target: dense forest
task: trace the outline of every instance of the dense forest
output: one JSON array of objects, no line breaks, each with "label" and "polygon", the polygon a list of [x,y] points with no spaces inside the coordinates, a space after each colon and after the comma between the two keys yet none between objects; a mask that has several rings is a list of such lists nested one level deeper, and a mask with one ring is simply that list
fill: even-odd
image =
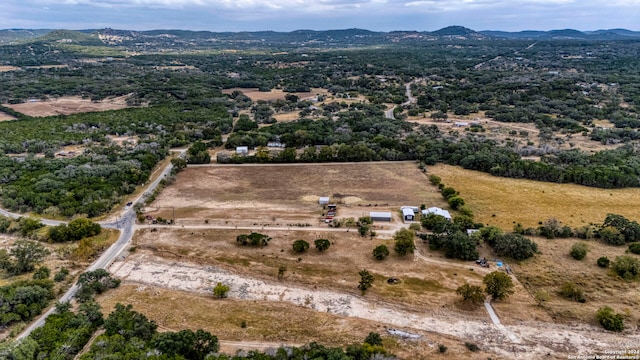
[{"label": "dense forest", "polygon": [[[639,40],[548,40],[494,39],[476,36],[465,40],[443,37],[429,41],[387,41],[372,33],[335,33],[331,47],[293,47],[297,34],[291,34],[288,43],[281,34],[261,34],[279,44],[274,46],[232,37],[205,50],[202,34],[175,34],[174,43],[189,35],[199,49],[179,50],[168,44],[132,55],[127,52],[139,46],[127,41],[141,35],[113,32],[124,39],[118,43],[104,43],[88,33],[62,31],[0,47],[0,62],[17,68],[0,73],[0,110],[18,120],[0,122],[0,194],[2,206],[15,211],[43,213],[67,218],[79,213],[93,217],[106,212],[148,178],[152,169],[174,147],[201,141],[198,158],[191,156],[192,162],[207,162],[206,148],[246,146],[254,150],[248,157],[218,151],[217,162],[306,162],[396,160],[415,160],[423,165],[443,162],[497,175],[555,182],[568,182],[606,188],[640,186],[640,163],[636,160],[640,101]],[[459,133],[407,120],[418,116],[444,121],[449,117],[470,117],[482,115],[498,122],[532,124],[540,135],[525,145],[509,139],[501,141],[489,137],[481,124]],[[96,102],[115,96],[126,96],[129,109],[35,118],[11,109],[12,104],[45,102],[67,96],[78,96]],[[574,135],[609,147],[597,152],[558,147]],[[253,100],[240,89],[279,90],[288,95],[274,100]],[[55,155],[70,145],[81,149],[77,155],[63,158]],[[296,112],[298,120],[277,122],[276,114]],[[275,142],[286,144],[283,151],[268,150],[266,145]],[[133,137],[136,141],[119,144],[111,140],[117,136]],[[327,95],[313,96],[312,89],[323,89]],[[391,119],[384,113],[390,106],[395,108]],[[358,35],[369,39],[357,45]],[[526,140],[526,130],[516,135]],[[407,85],[414,100],[407,98]]]}]

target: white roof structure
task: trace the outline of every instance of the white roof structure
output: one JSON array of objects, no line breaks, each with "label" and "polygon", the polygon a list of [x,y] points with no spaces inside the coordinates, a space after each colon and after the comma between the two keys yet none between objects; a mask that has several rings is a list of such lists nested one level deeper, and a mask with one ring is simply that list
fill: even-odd
[{"label": "white roof structure", "polygon": [[452,218],[449,212],[440,208],[436,207],[432,207],[425,210],[423,210],[422,213],[423,215],[432,214],[438,215],[443,217],[449,220],[453,219]]},{"label": "white roof structure", "polygon": [[248,147],[246,146],[240,146],[236,147],[236,153],[239,154],[247,154],[248,152]]},{"label": "white roof structure", "polygon": [[323,205],[324,204],[329,204],[330,198],[328,197],[319,197],[319,204]]},{"label": "white roof structure", "polygon": [[413,217],[414,215],[414,211],[409,207],[405,207],[403,208],[402,209],[403,217],[408,217],[406,216]]},{"label": "white roof structure", "polygon": [[387,221],[391,221],[392,217],[392,216],[391,212],[370,212],[370,217],[374,220],[379,220],[383,219]]}]

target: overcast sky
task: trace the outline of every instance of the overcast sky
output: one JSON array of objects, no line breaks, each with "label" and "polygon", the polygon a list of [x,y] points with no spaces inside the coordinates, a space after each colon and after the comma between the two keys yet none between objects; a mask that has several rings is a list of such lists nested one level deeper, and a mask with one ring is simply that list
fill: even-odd
[{"label": "overcast sky", "polygon": [[432,31],[451,25],[460,25],[476,30],[504,30],[508,31],[564,29],[592,30],[618,28],[640,30],[640,0],[0,0],[0,28],[38,28],[93,29],[109,27],[116,29],[145,30],[154,29],[176,29],[226,31],[251,31],[264,30],[287,31],[302,29],[324,30],[334,29],[359,28],[380,31],[405,30]]}]

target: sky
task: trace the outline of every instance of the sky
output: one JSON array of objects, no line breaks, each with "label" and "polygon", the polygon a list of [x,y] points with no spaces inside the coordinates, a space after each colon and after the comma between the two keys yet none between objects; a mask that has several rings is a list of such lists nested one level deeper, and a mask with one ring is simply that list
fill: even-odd
[{"label": "sky", "polygon": [[108,28],[135,30],[170,29],[223,31],[259,31],[263,30],[288,31],[303,29],[320,30],[358,28],[376,31],[411,30],[422,31],[431,31],[452,25],[460,25],[476,30],[500,30],[507,31],[564,29],[591,30],[621,28],[640,31],[640,0],[0,0],[0,29],[16,28],[27,29],[68,29],[72,30]]}]

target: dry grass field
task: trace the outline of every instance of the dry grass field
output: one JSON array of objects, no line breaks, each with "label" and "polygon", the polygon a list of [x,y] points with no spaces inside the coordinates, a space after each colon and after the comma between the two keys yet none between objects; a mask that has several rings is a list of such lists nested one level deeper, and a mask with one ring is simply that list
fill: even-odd
[{"label": "dry grass field", "polygon": [[[376,285],[367,293],[367,297],[378,298],[386,302],[400,304],[406,309],[420,311],[426,308],[455,308],[457,297],[454,290],[465,282],[480,284],[486,270],[471,263],[451,260],[444,264],[414,259],[411,255],[402,258],[392,253],[385,261],[375,261],[372,256],[372,249],[380,244],[386,244],[389,248],[393,247],[392,240],[380,240],[360,237],[355,230],[336,232],[305,230],[275,231],[267,229],[258,231],[273,237],[268,247],[257,249],[237,246],[235,240],[237,235],[251,232],[246,230],[186,229],[165,229],[156,232],[145,229],[138,233],[133,244],[140,249],[168,259],[203,265],[214,265],[236,274],[258,278],[267,281],[277,281],[279,267],[287,267],[283,279],[287,284],[296,284],[311,288],[329,289],[358,296],[357,284],[360,279],[358,272],[366,267],[376,278]],[[292,242],[303,238],[311,244],[310,250],[302,254],[292,252]],[[328,250],[321,253],[314,248],[313,241],[319,238],[329,239],[332,244]],[[515,316],[530,319],[531,313],[528,308],[536,304],[531,301],[519,304],[526,308]],[[390,276],[402,279],[400,284],[390,285],[386,281]],[[423,249],[428,256],[438,260],[442,255]],[[483,316],[483,311],[471,311],[471,315]]]},{"label": "dry grass field", "polygon": [[19,67],[11,66],[2,65],[1,67],[0,65],[0,72],[6,72],[20,70],[20,68]]},{"label": "dry grass field", "polygon": [[405,205],[418,206],[423,203],[429,206],[445,206],[444,200],[413,162],[396,163],[365,163],[275,165],[254,165],[189,167],[178,174],[175,184],[165,188],[148,210],[165,218],[171,218],[175,210],[175,218],[183,220],[197,220],[200,224],[204,218],[214,222],[224,220],[225,224],[238,225],[258,223],[278,224],[282,225],[303,223],[318,224],[322,214],[322,208],[318,203],[319,196],[331,196],[331,201],[339,204],[337,218],[366,216],[371,211],[391,211],[399,214],[399,207]]},{"label": "dry grass field", "polygon": [[429,174],[434,174],[441,177],[444,184],[458,190],[469,206],[474,212],[476,220],[485,224],[498,226],[510,231],[516,223],[520,223],[525,227],[539,227],[538,222],[554,217],[570,227],[578,227],[592,223],[602,223],[608,213],[620,214],[633,220],[639,220],[637,210],[640,205],[640,188],[616,189],[604,189],[587,187],[573,184],[562,184],[496,177],[482,172],[467,170],[458,167],[443,165],[429,166]]},{"label": "dry grass field", "polygon": [[[299,307],[292,308],[291,304],[285,303],[258,301],[241,301],[234,299],[215,299],[207,295],[201,295],[151,286],[126,284],[97,298],[105,313],[109,313],[118,302],[132,304],[135,310],[145,314],[148,318],[157,322],[161,331],[176,331],[187,328],[194,330],[203,329],[217,335],[221,343],[221,351],[232,354],[239,349],[263,349],[269,346],[289,345],[298,346],[315,341],[326,346],[341,346],[352,343],[359,343],[372,331],[381,333],[386,350],[404,359],[432,359],[437,353],[437,344],[445,344],[449,349],[449,354],[456,354],[456,358],[463,359],[487,358],[491,356],[495,359],[495,354],[484,352],[473,353],[467,350],[458,339],[433,333],[420,332],[423,337],[418,341],[393,338],[386,333],[384,324],[358,318],[347,318]],[[244,320],[246,327],[240,327]]]},{"label": "dry grass field", "polygon": [[[626,246],[618,247],[610,246],[594,240],[588,241],[589,251],[585,259],[578,261],[572,258],[569,254],[571,248],[579,239],[554,239],[534,238],[542,253],[533,258],[512,266],[522,284],[533,294],[544,298],[548,295],[548,300],[543,301],[543,306],[557,321],[573,321],[578,320],[582,322],[596,324],[595,313],[601,306],[610,306],[617,312],[624,314],[627,327],[633,327],[640,319],[640,289],[635,282],[629,282],[620,278],[609,269],[605,269],[597,266],[596,261],[600,256],[606,256],[613,262],[617,256],[625,255]],[[586,302],[580,303],[565,298],[559,295],[560,288],[567,282],[576,284],[584,290]],[[638,255],[626,254],[638,258]]]},{"label": "dry grass field", "polygon": [[39,117],[59,115],[66,115],[78,113],[123,109],[129,107],[126,103],[127,96],[109,98],[99,102],[93,102],[89,99],[84,99],[78,96],[71,96],[67,97],[62,97],[45,101],[29,102],[18,104],[3,104],[14,110],[29,116]]}]

